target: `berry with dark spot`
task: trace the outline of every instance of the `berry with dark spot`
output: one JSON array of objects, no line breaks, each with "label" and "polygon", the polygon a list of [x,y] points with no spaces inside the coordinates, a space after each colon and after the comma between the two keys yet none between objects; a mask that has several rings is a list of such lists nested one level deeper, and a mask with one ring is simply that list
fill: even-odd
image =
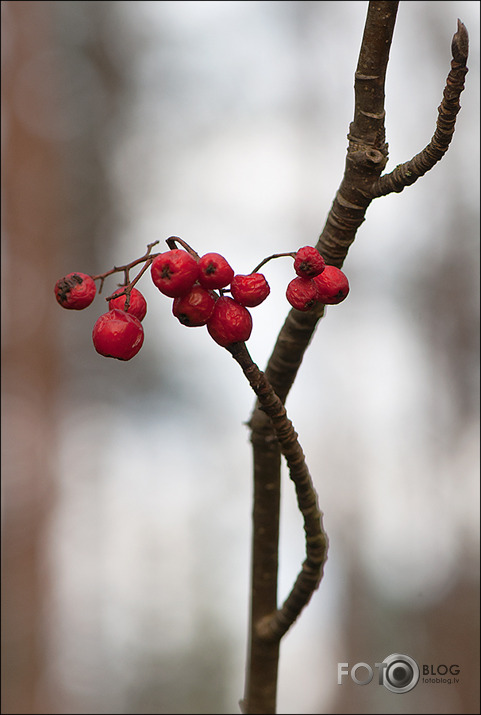
[{"label": "berry with dark spot", "polygon": [[173,298],[181,296],[188,292],[197,280],[199,273],[199,266],[197,261],[191,254],[184,250],[178,249],[172,249],[172,250],[159,254],[153,261],[151,265],[151,276],[153,281],[156,286],[163,294]]},{"label": "berry with dark spot", "polygon": [[94,300],[96,293],[96,286],[94,281],[91,276],[78,272],[68,274],[64,277],[58,280],[55,286],[55,293],[57,301],[63,308],[73,310],[81,310],[89,306]]},{"label": "berry with dark spot", "polygon": [[242,305],[248,307],[254,307],[260,304],[266,299],[270,292],[270,288],[264,275],[260,273],[252,273],[247,275],[238,274],[233,277],[230,288],[232,295],[235,300]]}]

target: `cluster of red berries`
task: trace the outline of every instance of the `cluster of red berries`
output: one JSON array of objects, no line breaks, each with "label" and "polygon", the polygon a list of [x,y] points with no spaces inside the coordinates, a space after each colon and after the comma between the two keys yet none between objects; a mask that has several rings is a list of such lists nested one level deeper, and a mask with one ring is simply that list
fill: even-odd
[{"label": "cluster of red berries", "polygon": [[[191,327],[205,326],[215,342],[224,347],[248,340],[252,330],[252,317],[248,309],[260,305],[270,293],[270,288],[264,275],[256,269],[248,275],[236,274],[225,258],[217,253],[209,253],[200,257],[182,241],[187,250],[176,248],[150,256],[150,249],[144,257],[123,268],[116,268],[103,275],[93,277],[82,273],[71,273],[57,281],[54,291],[58,302],[65,309],[82,310],[92,303],[97,292],[95,281],[117,271],[125,270],[126,283],[108,297],[109,310],[98,318],[92,331],[93,345],[100,355],[128,361],[137,354],[143,345],[144,333],[141,322],[147,313],[147,304],[141,292],[133,286],[149,265],[153,282],[160,292],[173,299],[172,313],[183,325]],[[294,266],[297,276],[288,285],[286,295],[289,302],[296,309],[307,312],[318,303],[333,304],[341,302],[350,291],[346,276],[339,269],[325,265],[324,259],[315,248],[307,246],[294,253],[274,255],[263,261],[258,268],[272,258],[288,255],[294,257]],[[133,283],[128,283],[128,269],[143,260],[146,264]]]},{"label": "cluster of red berries", "polygon": [[344,300],[349,292],[349,286],[348,279],[342,271],[334,266],[326,265],[322,255],[313,247],[307,246],[302,248],[296,253],[294,261],[294,268],[298,276],[287,285],[286,296],[290,304],[299,311],[307,311],[313,308],[317,303],[326,305],[337,304]]},{"label": "cluster of red berries", "polygon": [[[197,259],[187,251],[179,249],[173,249],[167,252],[159,254],[153,261],[151,267],[152,280],[161,293],[173,299],[172,313],[184,325],[192,327],[206,325],[210,336],[221,346],[226,347],[236,342],[244,342],[250,337],[252,329],[252,316],[247,308],[256,306],[263,302],[271,291],[264,275],[255,272],[247,275],[236,274],[225,258],[217,253],[209,253]],[[229,285],[232,298],[223,293]],[[214,291],[220,291],[220,295]]]},{"label": "cluster of red berries", "polygon": [[[92,335],[95,348],[101,355],[122,360],[129,360],[137,354],[141,348],[144,340],[144,333],[141,323],[147,312],[147,302],[140,291],[131,287],[128,300],[125,289],[121,287],[114,292],[109,300],[109,311],[100,316],[94,326]],[[89,306],[96,296],[97,290],[94,278],[85,273],[71,273],[57,281],[55,288],[55,293],[58,303],[64,308],[74,310],[81,310]]]}]

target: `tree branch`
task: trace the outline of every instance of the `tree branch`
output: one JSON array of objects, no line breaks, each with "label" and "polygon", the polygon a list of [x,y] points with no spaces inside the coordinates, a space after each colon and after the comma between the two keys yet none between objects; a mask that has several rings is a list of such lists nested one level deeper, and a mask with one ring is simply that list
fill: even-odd
[{"label": "tree branch", "polygon": [[435,132],[429,144],[418,154],[408,161],[396,167],[394,171],[379,178],[374,184],[371,190],[373,198],[385,195],[394,192],[401,192],[406,186],[410,186],[434,166],[446,153],[454,133],[457,114],[460,110],[460,96],[464,88],[464,82],[468,69],[466,65],[468,54],[469,43],[467,30],[463,23],[458,18],[458,28],[453,38],[452,45],[452,56],[451,69],[448,75],[441,104],[438,109],[438,118]]},{"label": "tree branch", "polygon": [[318,505],[318,498],[306,463],[305,457],[292,423],[287,416],[286,409],[268,381],[265,375],[252,360],[245,343],[236,343],[227,348],[242,369],[257,397],[261,408],[269,417],[273,426],[280,449],[287,462],[290,477],[295,486],[299,508],[303,517],[306,537],[306,559],[290,594],[281,608],[265,615],[255,626],[258,637],[269,640],[280,640],[308,602],[321,580],[323,567],[327,557],[328,540],[322,526],[322,515]]},{"label": "tree branch", "polygon": [[[386,71],[399,2],[378,0],[369,2],[364,32],[355,79],[355,110],[348,136],[349,142],[343,178],[316,246],[328,264],[341,268],[372,199],[391,191],[390,185],[401,186],[403,180],[393,174],[379,179],[388,159],[388,146],[385,140],[384,92]],[[251,625],[245,695],[242,707],[244,713],[275,713],[277,666],[279,639],[290,624],[284,629],[284,614],[297,607],[291,603],[291,596],[297,592],[297,582],[281,610],[272,612],[277,592],[277,554],[280,494],[280,450],[273,422],[259,399],[250,420],[254,465],[254,498],[253,528]],[[320,318],[324,315],[324,306],[319,305],[307,312],[290,311],[280,332],[265,371],[265,377],[276,393],[281,403],[285,401]],[[466,72],[467,34],[460,23],[452,45],[454,59],[446,88],[435,134],[421,161],[407,171],[417,171],[420,176],[439,160],[447,149],[454,130],[454,119],[459,109],[459,97]],[[265,640],[271,628],[273,640]],[[273,541],[267,543],[267,533]]]}]

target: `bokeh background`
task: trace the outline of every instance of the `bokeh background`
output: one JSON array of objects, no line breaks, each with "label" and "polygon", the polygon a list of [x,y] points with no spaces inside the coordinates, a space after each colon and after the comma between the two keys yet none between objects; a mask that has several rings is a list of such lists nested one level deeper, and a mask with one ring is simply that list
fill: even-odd
[{"label": "bokeh background", "polygon": [[[249,597],[252,477],[247,421],[255,400],[236,363],[201,328],[186,329],[171,316],[171,302],[159,293],[146,273],[139,286],[148,300],[144,348],[128,363],[102,358],[92,348],[91,329],[106,306],[101,295],[83,312],[62,311],[52,295],[56,279],[76,269],[93,275],[141,256],[150,242],[178,234],[202,253],[220,251],[239,273],[248,272],[265,256],[316,242],[342,176],[353,105],[353,85],[367,2],[2,2],[2,215],[3,462],[2,565],[2,713],[237,713],[244,686]],[[388,170],[417,153],[431,138],[450,60],[450,47],[458,16],[470,32],[469,71],[453,143],[446,157],[427,176],[402,193],[374,201],[344,264],[352,288],[347,302],[329,308],[316,333],[287,402],[320,497],[331,545],[324,582],[281,647],[278,702],[280,713],[479,713],[479,530],[479,2],[457,2],[400,2],[386,85]],[[395,652],[411,655],[422,666],[459,665],[459,683],[420,683],[409,694],[395,695],[376,684],[337,683],[338,662],[375,664]],[[289,308],[283,292],[293,273],[289,258],[266,265],[271,297],[253,311],[254,329],[248,347],[263,368]],[[303,531],[291,483],[283,473],[279,595],[286,596],[304,557]]]}]

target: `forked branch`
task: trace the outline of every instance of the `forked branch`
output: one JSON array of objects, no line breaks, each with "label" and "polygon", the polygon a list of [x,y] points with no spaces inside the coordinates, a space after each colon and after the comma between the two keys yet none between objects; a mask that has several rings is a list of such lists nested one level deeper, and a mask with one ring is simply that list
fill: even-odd
[{"label": "forked branch", "polygon": [[429,144],[418,154],[408,161],[398,166],[390,173],[382,176],[373,185],[371,192],[374,198],[394,192],[400,192],[407,186],[411,185],[432,168],[446,153],[454,133],[456,118],[460,108],[460,95],[464,88],[464,81],[468,69],[466,65],[469,45],[467,29],[458,18],[458,28],[453,38],[452,45],[452,56],[451,69],[448,75],[441,104],[438,109],[438,118],[435,132]]},{"label": "forked branch", "polygon": [[[327,263],[341,268],[372,199],[394,191],[398,192],[415,181],[439,161],[447,150],[452,137],[467,68],[468,38],[465,26],[460,21],[452,45],[453,59],[444,92],[435,133],[429,145],[418,155],[381,178],[388,159],[388,146],[385,140],[384,90],[386,71],[399,2],[376,0],[369,2],[364,32],[355,79],[355,110],[348,136],[349,142],[343,178],[316,246]],[[277,556],[280,494],[280,455],[283,448],[278,439],[273,421],[259,398],[250,421],[254,460],[254,491],[251,624],[245,694],[242,707],[244,713],[275,713],[279,639],[299,613],[297,601],[293,608],[294,618],[283,617],[292,609],[291,596],[297,592],[297,582],[281,610],[276,610],[278,560]],[[290,311],[280,332],[265,371],[265,378],[272,387],[281,403],[285,401],[318,323],[324,312],[324,306],[319,305],[309,312]],[[312,578],[312,590],[318,586],[318,579]],[[304,599],[304,606],[310,598],[312,591]],[[298,579],[302,579],[304,564]],[[272,639],[266,638],[271,631]]]}]

